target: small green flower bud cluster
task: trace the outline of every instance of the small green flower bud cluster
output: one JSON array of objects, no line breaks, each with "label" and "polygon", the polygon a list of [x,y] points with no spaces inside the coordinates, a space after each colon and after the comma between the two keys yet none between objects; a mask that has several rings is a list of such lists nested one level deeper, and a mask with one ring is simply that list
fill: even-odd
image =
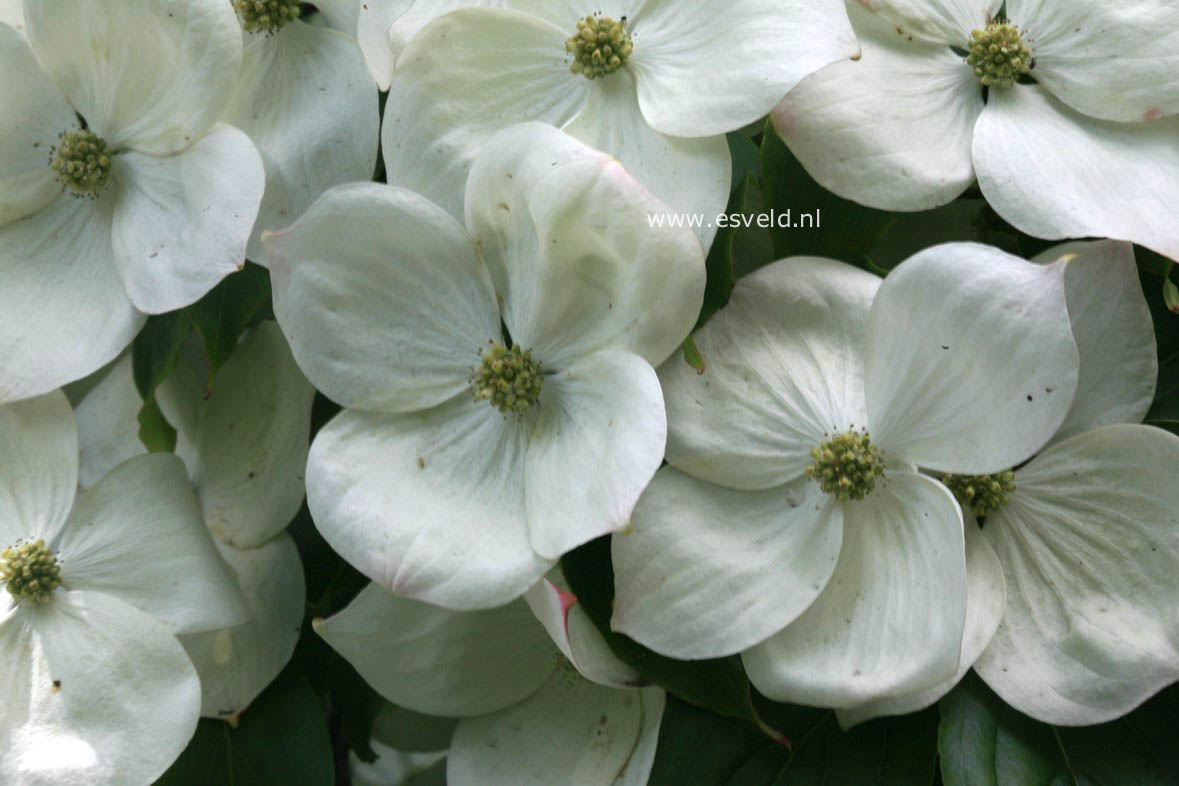
[{"label": "small green flower bud cluster", "polygon": [[873,492],[877,478],[884,473],[884,461],[876,446],[872,444],[869,434],[849,431],[822,442],[819,447],[812,449],[811,456],[815,461],[806,470],[807,476],[819,482],[823,491],[835,495],[838,500],[861,500]]},{"label": "small green flower bud cluster", "polygon": [[289,22],[299,18],[301,12],[299,0],[235,0],[234,7],[244,29],[248,32],[274,33]]},{"label": "small green flower bud cluster", "polygon": [[59,143],[51,149],[50,165],[63,187],[81,195],[96,195],[105,185],[111,172],[111,153],[106,142],[91,130],[63,131],[59,136]]},{"label": "small green flower bud cluster", "polygon": [[61,585],[60,563],[41,538],[33,542],[18,544],[0,553],[0,580],[18,604],[25,601],[35,604],[44,601]]},{"label": "small green flower bud cluster", "polygon": [[985,516],[1008,503],[1010,494],[1015,491],[1015,474],[1011,470],[991,475],[978,475],[972,476],[947,474],[942,476],[942,482],[955,496],[963,507],[971,509],[979,517]]},{"label": "small green flower bud cluster", "polygon": [[582,75],[592,80],[614,72],[625,65],[633,50],[633,43],[625,29],[626,17],[617,22],[608,17],[588,16],[577,21],[577,32],[566,41],[566,52],[575,56],[570,68],[573,73]]},{"label": "small green flower bud cluster", "polygon": [[1033,55],[1016,27],[1008,22],[994,22],[984,30],[976,30],[972,32],[967,63],[973,67],[975,74],[985,86],[1011,87],[1024,74],[1029,72],[1033,64]]},{"label": "small green flower bud cluster", "polygon": [[543,384],[543,379],[540,364],[531,358],[531,350],[521,350],[518,345],[508,349],[497,343],[491,345],[483,356],[481,366],[474,371],[471,383],[475,399],[489,402],[505,414],[512,413],[521,414],[528,410],[538,400]]}]

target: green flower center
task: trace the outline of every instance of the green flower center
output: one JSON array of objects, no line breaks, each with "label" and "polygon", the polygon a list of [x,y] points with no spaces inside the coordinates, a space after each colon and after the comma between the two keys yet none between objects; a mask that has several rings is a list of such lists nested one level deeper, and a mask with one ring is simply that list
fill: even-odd
[{"label": "green flower center", "polygon": [[33,542],[19,543],[0,553],[0,580],[18,604],[24,602],[36,604],[45,600],[61,585],[60,564],[55,556],[41,538]]},{"label": "green flower center", "polygon": [[974,70],[975,74],[985,86],[1011,87],[1024,74],[1029,73],[1034,64],[1033,53],[1024,41],[1020,32],[1014,25],[1005,21],[991,23],[983,30],[974,30],[971,35],[970,46],[967,62]]},{"label": "green flower center", "polygon": [[971,509],[979,517],[986,516],[1008,503],[1010,494],[1015,491],[1015,476],[1013,471],[1006,471],[992,475],[961,475],[947,474],[942,476],[941,481],[954,495],[963,507]]},{"label": "green flower center", "polygon": [[65,188],[80,196],[98,195],[109,179],[113,153],[103,139],[90,130],[64,131],[59,136],[59,142],[51,150],[50,165]]},{"label": "green flower center", "polygon": [[807,476],[819,482],[823,491],[833,495],[840,500],[861,500],[873,492],[877,479],[884,473],[884,460],[867,433],[849,431],[825,440],[810,452],[814,461],[806,470]]},{"label": "green flower center", "polygon": [[591,80],[610,74],[624,66],[633,51],[633,41],[626,31],[626,16],[617,21],[609,17],[591,15],[577,21],[577,32],[566,40],[566,52],[575,56],[570,68],[572,73],[579,74]]},{"label": "green flower center", "polygon": [[299,0],[234,0],[234,8],[244,29],[248,32],[259,32],[272,34],[300,16],[301,12]]},{"label": "green flower center", "polygon": [[483,355],[481,365],[473,371],[471,383],[475,399],[489,402],[505,414],[512,413],[523,414],[538,400],[543,384],[541,365],[531,357],[531,350],[522,350],[518,345],[508,348],[494,342]]}]

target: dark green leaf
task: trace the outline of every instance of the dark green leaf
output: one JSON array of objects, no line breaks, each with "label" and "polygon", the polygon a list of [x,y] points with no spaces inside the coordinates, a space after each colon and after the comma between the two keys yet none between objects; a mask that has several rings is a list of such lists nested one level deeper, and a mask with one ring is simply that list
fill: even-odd
[{"label": "dark green leaf", "polygon": [[1068,756],[1068,761],[1082,783],[1092,782],[1104,786],[1176,786],[1179,782],[1179,747],[1175,743],[1175,730],[1179,725],[1179,687],[1172,686],[1122,719],[1098,726],[1058,729],[1059,743]]},{"label": "dark green leaf", "polygon": [[[727,303],[730,297],[734,283],[734,273],[732,257],[734,239],[737,229],[734,224],[730,223],[718,230],[706,260],[706,284],[701,312],[698,319],[696,327],[703,325],[713,314]],[[753,174],[747,174],[743,182],[734,189],[727,210],[728,216],[737,216],[742,214],[746,193],[754,184]]]},{"label": "dark green leaf", "polygon": [[930,786],[935,778],[937,750],[937,712],[931,709],[912,715],[874,720],[860,725],[847,732],[840,730],[833,713],[809,735],[796,742],[794,756],[773,782],[774,786],[820,786],[824,784],[855,784],[859,786]]},{"label": "dark green leaf", "polygon": [[1146,422],[1164,427],[1173,427],[1179,424],[1179,354],[1175,354],[1161,362],[1159,366],[1158,382],[1154,402],[1146,418]]},{"label": "dark green leaf", "polygon": [[872,251],[872,262],[879,268],[889,270],[918,252],[939,244],[950,242],[975,241],[989,244],[1016,255],[1023,254],[1018,233],[1000,220],[982,197],[960,198],[949,204],[929,211],[899,214]]},{"label": "dark green leaf", "polygon": [[142,444],[151,452],[162,452],[169,453],[174,451],[177,440],[177,431],[167,422],[154,396],[142,406],[137,416],[139,425],[138,436]]},{"label": "dark green leaf", "polygon": [[238,728],[233,729],[223,721],[202,720],[189,746],[163,777],[157,782],[157,786],[272,786],[331,786],[334,782],[334,762],[323,708],[310,686],[297,670],[289,667],[242,715]]},{"label": "dark green leaf", "polygon": [[768,743],[750,758],[725,782],[725,786],[762,786],[773,783],[789,762],[791,755],[790,748],[783,744],[773,743]]},{"label": "dark green leaf", "polygon": [[972,671],[939,705],[941,719],[938,738],[942,776],[946,786],[1046,786],[1073,783],[1050,726],[1036,723],[1010,708],[988,689]]},{"label": "dark green leaf", "polygon": [[942,773],[946,786],[1174,786],[1179,786],[1179,749],[1173,744],[1174,730],[1179,721],[1179,687],[1166,690],[1129,715],[1109,723],[1083,728],[1058,728],[1032,720],[1008,706],[972,673],[940,703],[939,747],[942,759]]},{"label": "dark green leaf", "polygon": [[184,342],[192,329],[192,324],[184,312],[171,312],[150,317],[134,341],[132,347],[132,363],[134,380],[140,396],[146,401],[152,397],[157,387],[171,372],[175,365]]},{"label": "dark green leaf", "polygon": [[765,706],[765,717],[791,730],[792,746],[760,740],[744,726],[676,701],[669,704],[664,719],[651,783],[686,783],[725,786],[931,786],[936,775],[938,717],[935,709],[903,717],[875,720],[845,732],[840,729],[832,711],[783,705]]},{"label": "dark green leaf", "polygon": [[202,342],[208,361],[210,382],[235,349],[242,332],[263,314],[271,295],[269,271],[257,265],[248,262],[243,269],[227,277],[199,301],[185,310]]},{"label": "dark green leaf", "polygon": [[761,726],[761,721],[753,707],[750,686],[739,657],[687,662],[679,661],[657,654],[624,635],[612,632],[609,623],[612,612],[614,583],[609,536],[591,542],[562,557],[562,568],[573,592],[612,650],[620,659],[634,667],[642,676],[680,698],[721,715],[739,719]]},{"label": "dark green leaf", "polygon": [[762,167],[761,154],[759,148],[748,135],[738,132],[734,132],[727,135],[727,141],[732,161],[731,190],[735,192],[745,184],[751,175],[755,180],[760,180],[762,176]]},{"label": "dark green leaf", "polygon": [[761,148],[763,172],[762,192],[765,209],[774,225],[771,231],[776,258],[803,255],[813,255],[829,257],[872,269],[871,253],[895,220],[895,214],[863,206],[833,195],[815,182],[767,122]]},{"label": "dark green leaf", "polygon": [[705,364],[691,336],[686,338],[682,347],[684,361],[700,374],[703,374],[705,370]]},{"label": "dark green leaf", "polygon": [[167,421],[155,400],[155,393],[160,383],[170,375],[175,366],[185,340],[192,331],[192,324],[183,311],[151,316],[132,344],[132,368],[135,385],[144,403],[138,415],[140,441],[152,452],[171,452],[175,447],[177,435],[175,429]]},{"label": "dark green leaf", "polygon": [[[782,747],[774,743],[768,743],[764,737],[743,724],[739,724],[669,696],[660,729],[659,740],[648,786],[680,786],[687,783],[696,786],[727,786],[732,778],[767,746]],[[738,786],[753,786],[754,782],[748,781]]]}]

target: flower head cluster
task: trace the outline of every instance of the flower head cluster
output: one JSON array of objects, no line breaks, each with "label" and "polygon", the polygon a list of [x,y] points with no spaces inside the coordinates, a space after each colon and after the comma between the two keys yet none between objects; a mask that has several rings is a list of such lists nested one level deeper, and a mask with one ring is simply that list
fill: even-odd
[{"label": "flower head cluster", "polygon": [[1179,199],[1179,156],[1173,144],[1179,112],[1179,79],[1173,61],[1179,6],[1169,0],[933,0],[918,4],[905,0],[863,0],[846,4],[863,51],[859,61],[838,63],[809,77],[789,93],[773,115],[774,126],[809,172],[829,190],[864,204],[890,210],[924,210],[951,202],[976,181],[987,201],[1006,221],[1033,236],[1051,239],[1093,236],[1133,241],[1172,258],[1179,257],[1179,233],[1165,217]]},{"label": "flower head cluster", "polygon": [[[197,734],[250,735],[263,725],[247,713],[298,684],[315,738],[326,741],[322,706],[350,702],[333,668],[309,690],[295,674],[325,650],[308,647],[278,682],[308,625],[390,703],[383,713],[430,736],[431,766],[455,786],[637,786],[652,777],[668,688],[700,700],[686,675],[723,675],[738,691],[717,706],[755,720],[762,699],[834,708],[841,726],[930,706],[973,670],[1009,706],[1042,722],[1072,726],[1116,719],[1179,678],[1179,437],[1141,423],[1155,399],[1160,363],[1131,241],[1179,260],[1179,4],[1168,0],[629,0],[615,7],[570,0],[0,0],[0,656],[0,785],[150,786],[204,755]],[[720,215],[760,204],[777,213],[815,183],[872,209],[918,211],[947,206],[977,181],[981,193],[915,223],[971,221],[972,236],[1021,250],[1032,238],[1110,237],[1053,248],[1030,261],[991,245],[960,241],[890,256],[911,226],[868,238],[893,219],[835,201],[838,227],[721,223]],[[807,253],[849,243],[859,266]],[[328,579],[308,596],[300,560]],[[733,780],[779,762],[770,748]]]},{"label": "flower head cluster", "polygon": [[[74,418],[65,396],[57,392],[0,407],[0,608],[0,673],[4,674],[0,731],[0,780],[7,784],[152,782],[169,766],[191,738],[201,710],[201,682],[177,636],[241,624],[248,616],[240,593],[230,580],[204,527],[181,461],[174,456],[142,455],[117,465],[90,488],[79,492],[79,441]],[[95,729],[117,729],[118,733],[96,734]]]}]

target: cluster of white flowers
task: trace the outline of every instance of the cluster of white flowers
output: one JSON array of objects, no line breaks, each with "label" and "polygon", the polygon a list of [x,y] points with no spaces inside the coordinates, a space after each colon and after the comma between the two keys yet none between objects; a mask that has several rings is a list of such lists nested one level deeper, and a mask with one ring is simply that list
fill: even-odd
[{"label": "cluster of white flowers", "polygon": [[[305,501],[322,538],[372,583],[313,630],[397,708],[456,719],[444,766],[452,785],[644,785],[654,762],[666,694],[614,651],[562,577],[560,558],[596,538],[609,537],[615,578],[612,628],[661,655],[688,661],[739,655],[752,685],[771,700],[834,708],[843,726],[932,705],[973,669],[1007,703],[1040,721],[1077,726],[1118,718],[1179,677],[1179,437],[1143,424],[1159,375],[1153,324],[1137,275],[1133,243],[1179,259],[1179,5],[1160,0],[629,0],[608,8],[592,0],[187,0],[0,0],[0,593],[0,783],[148,786],[179,757],[202,717],[235,722],[292,658],[305,616],[304,570],[287,526]],[[973,242],[940,245],[915,254],[882,278],[834,259],[784,258],[738,280],[727,303],[698,329],[715,226],[651,222],[651,215],[724,213],[734,170],[726,134],[766,118],[814,178],[836,194],[876,208],[915,211],[950,203],[973,184],[1008,223],[1043,240],[1080,238],[1029,261]],[[173,453],[149,453],[140,437],[144,402],[131,345],[148,320],[195,304],[248,259],[269,269],[274,319],[252,319],[226,362],[214,365],[195,333],[179,348],[151,403],[177,434]],[[311,414],[316,390],[343,409],[312,437]]]}]

